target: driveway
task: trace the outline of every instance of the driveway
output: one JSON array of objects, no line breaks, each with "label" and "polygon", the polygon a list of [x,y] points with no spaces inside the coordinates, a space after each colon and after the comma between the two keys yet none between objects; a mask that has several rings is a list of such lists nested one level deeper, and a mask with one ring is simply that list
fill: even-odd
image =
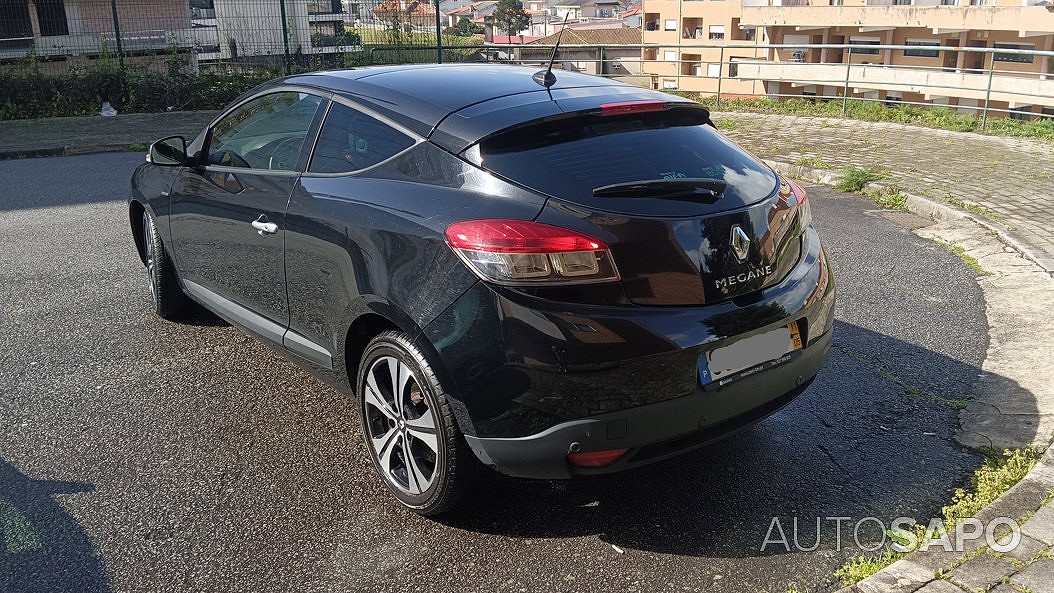
[{"label": "driveway", "polygon": [[[807,393],[767,421],[700,451],[631,473],[573,482],[533,482],[488,475],[461,511],[435,521],[411,515],[392,503],[370,467],[350,401],[231,327],[204,313],[182,325],[152,317],[144,273],[132,247],[124,203],[130,174],[143,155],[114,153],[0,162],[0,487],[0,590],[7,592],[184,591],[693,591],[820,591],[837,587],[831,572],[856,551],[853,525],[862,518],[935,517],[981,460],[954,444],[958,410],[972,395],[987,344],[984,304],[972,271],[955,256],[909,232],[910,216],[888,217],[864,198],[811,187],[816,223],[826,241],[840,288],[831,361]],[[796,518],[799,545],[767,544],[775,518],[789,539]],[[863,544],[882,537],[874,522],[855,530]],[[840,546],[831,517],[841,517]]]}]

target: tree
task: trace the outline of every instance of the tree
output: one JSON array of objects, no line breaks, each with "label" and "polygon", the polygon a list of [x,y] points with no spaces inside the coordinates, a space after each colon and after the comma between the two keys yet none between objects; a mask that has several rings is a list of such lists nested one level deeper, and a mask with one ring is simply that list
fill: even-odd
[{"label": "tree", "polygon": [[452,34],[461,37],[470,37],[478,33],[483,33],[483,28],[474,24],[467,17],[461,17],[458,22],[456,27],[452,28]]},{"label": "tree", "polygon": [[523,38],[521,32],[531,26],[531,16],[523,7],[522,0],[499,0],[493,15],[495,26],[501,31],[505,31],[510,38],[515,35],[520,35],[520,40],[522,44]]}]

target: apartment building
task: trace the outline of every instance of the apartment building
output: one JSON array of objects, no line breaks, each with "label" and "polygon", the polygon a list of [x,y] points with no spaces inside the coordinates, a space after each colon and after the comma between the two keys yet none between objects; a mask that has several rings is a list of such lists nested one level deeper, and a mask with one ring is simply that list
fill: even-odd
[{"label": "apartment building", "polygon": [[62,70],[68,61],[87,61],[107,55],[115,55],[119,47],[131,61],[175,49],[189,54],[198,41],[192,27],[186,0],[175,2],[158,2],[142,0],[119,0],[113,4],[110,0],[1,0],[0,5],[0,61],[13,61],[32,55],[49,64],[51,70]]},{"label": "apartment building", "polygon": [[[846,86],[851,97],[903,102],[946,105],[968,113],[988,101],[989,106],[1020,118],[1054,114],[1054,58],[1019,54],[1012,50],[1054,50],[1054,5],[1034,0],[888,0],[745,0],[732,2],[717,0],[645,0],[645,43],[680,43],[689,47],[663,49],[651,65],[645,52],[646,71],[652,73],[656,86],[714,93],[717,89],[714,78],[718,73],[731,78],[723,81],[722,94],[767,94],[771,96],[841,96]],[[725,50],[725,64],[718,66],[712,49],[696,51],[690,48],[702,35],[715,42],[721,38],[711,34],[715,25],[719,32],[751,31],[752,40],[775,44],[849,44],[852,50],[810,48],[762,49],[756,55],[737,57],[733,48]],[[898,50],[869,49],[869,45],[899,45],[912,47]],[[939,48],[987,48],[987,54]],[[697,55],[702,68],[693,67]],[[682,76],[670,78],[671,71]]]},{"label": "apartment building", "polygon": [[[767,50],[755,46],[766,42],[765,29],[744,24],[742,17],[744,1],[740,0],[643,0],[643,44],[660,46],[644,49],[642,57],[644,73],[651,75],[653,88],[669,90],[677,89],[712,94],[753,96],[764,94],[766,87],[763,81],[736,79],[729,79],[730,73],[729,64],[743,59],[758,60],[767,58]],[[735,74],[734,64],[731,74]]]},{"label": "apartment building", "polygon": [[363,12],[359,3],[350,3],[339,0],[287,0],[277,1],[245,0],[192,0],[192,22],[202,42],[199,46],[199,59],[204,62],[215,61],[273,62],[275,58],[284,55],[287,42],[289,53],[304,55],[339,53],[361,49],[361,39],[346,32]]}]

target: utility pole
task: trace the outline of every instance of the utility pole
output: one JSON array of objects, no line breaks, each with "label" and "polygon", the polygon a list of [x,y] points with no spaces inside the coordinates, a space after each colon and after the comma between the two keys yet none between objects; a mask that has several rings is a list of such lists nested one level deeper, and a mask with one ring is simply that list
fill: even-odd
[{"label": "utility pole", "polygon": [[124,52],[118,12],[116,0],[111,0],[111,6],[116,48],[120,69],[124,70]]},{"label": "utility pole", "polygon": [[284,73],[288,75],[291,73],[288,24],[287,19],[286,4],[286,0],[279,0],[280,8],[280,16],[281,20],[284,46]]},{"label": "utility pole", "polygon": [[435,19],[436,31],[437,63],[441,65],[443,61],[442,54],[441,25],[440,8],[440,0],[435,0]]}]

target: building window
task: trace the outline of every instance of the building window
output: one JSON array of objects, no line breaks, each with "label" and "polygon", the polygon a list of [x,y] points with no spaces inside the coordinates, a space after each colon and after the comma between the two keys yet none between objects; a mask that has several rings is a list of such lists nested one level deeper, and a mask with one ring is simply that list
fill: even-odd
[{"label": "building window", "polygon": [[887,93],[885,100],[885,105],[888,107],[894,107],[903,102],[903,97],[899,95]]},{"label": "building window", "polygon": [[665,19],[664,24],[664,31],[677,31],[677,23],[676,19]]},{"label": "building window", "polygon": [[722,64],[719,63],[707,64],[707,76],[711,78],[720,78],[722,70]]},{"label": "building window", "polygon": [[[879,45],[879,40],[867,38],[850,38],[849,45],[860,46]],[[875,55],[879,54],[879,49],[870,49],[865,47],[857,48],[853,47],[851,50],[853,54],[858,54]]]},{"label": "building window", "polygon": [[738,58],[730,58],[729,69],[729,78],[734,78],[738,77],[738,67],[739,65]]},{"label": "building window", "polygon": [[[935,58],[940,56],[940,51],[931,49],[912,49],[903,51],[905,57],[918,57]],[[939,40],[907,39],[904,45],[921,47],[934,46],[940,46]]]},{"label": "building window", "polygon": [[[10,2],[0,2],[0,39],[11,40],[21,38],[33,38],[33,31],[28,6],[25,2],[20,3]],[[11,42],[5,40],[5,44]]]},{"label": "building window", "polygon": [[892,5],[910,5],[912,4],[912,0],[892,0]]},{"label": "building window", "polygon": [[[1030,55],[1003,53],[997,52],[993,54],[993,61],[1024,63],[1030,64],[1033,63],[1034,57]],[[1007,49],[1026,50],[1035,51],[1035,45],[1031,44],[997,43],[992,45],[996,49]]]},{"label": "building window", "polygon": [[709,25],[709,40],[725,40],[725,27],[722,25]]},{"label": "building window", "polygon": [[667,62],[673,63],[677,61],[677,51],[666,50],[663,54],[663,59]]},{"label": "building window", "polygon": [[660,15],[659,13],[646,13],[644,20],[644,27],[646,31],[659,31]]},{"label": "building window", "polygon": [[49,36],[68,35],[69,32],[64,3],[64,0],[37,0],[35,4],[37,17],[40,29],[41,36]]},{"label": "building window", "polygon": [[940,5],[945,6],[956,6],[959,4],[958,0],[940,0]]},{"label": "building window", "polygon": [[1033,115],[1032,110],[1032,106],[1022,106],[1010,109],[1007,116],[1011,119],[1023,121],[1030,121]]},{"label": "building window", "polygon": [[662,89],[666,90],[675,89],[677,88],[677,81],[674,79],[662,79]]}]

